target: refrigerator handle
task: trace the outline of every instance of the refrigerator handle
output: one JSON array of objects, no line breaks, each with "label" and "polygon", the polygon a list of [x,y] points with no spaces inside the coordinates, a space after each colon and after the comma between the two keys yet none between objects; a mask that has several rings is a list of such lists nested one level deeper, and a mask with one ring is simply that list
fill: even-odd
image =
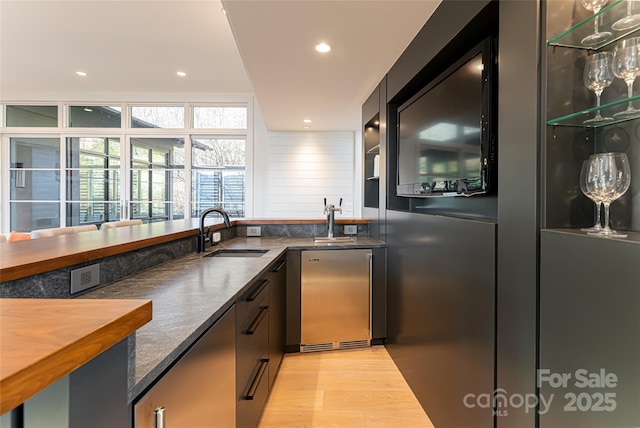
[{"label": "refrigerator handle", "polygon": [[373,253],[369,252],[368,256],[369,260],[369,316],[369,339],[371,340],[373,337],[372,330],[373,322],[372,318],[373,310]]}]

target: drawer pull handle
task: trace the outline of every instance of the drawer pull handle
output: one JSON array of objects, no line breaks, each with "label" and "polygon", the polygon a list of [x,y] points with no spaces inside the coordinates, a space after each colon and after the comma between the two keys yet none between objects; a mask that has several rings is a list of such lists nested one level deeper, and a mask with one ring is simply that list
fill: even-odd
[{"label": "drawer pull handle", "polygon": [[245,334],[248,335],[253,335],[258,329],[260,325],[265,318],[268,310],[268,306],[264,306],[260,307],[259,312],[247,328]]},{"label": "drawer pull handle", "polygon": [[245,300],[248,302],[251,302],[257,299],[259,295],[267,284],[268,284],[270,280],[268,279],[260,279],[256,284],[255,288],[250,295],[247,296]]},{"label": "drawer pull handle", "polygon": [[281,271],[284,266],[285,266],[287,262],[286,258],[283,258],[282,262],[276,267],[271,271],[273,272],[277,272]]},{"label": "drawer pull handle", "polygon": [[267,367],[269,360],[267,359],[260,359],[260,366],[257,373],[252,382],[246,395],[242,397],[244,400],[253,400],[261,380]]},{"label": "drawer pull handle", "polygon": [[154,411],[154,428],[165,428],[165,407],[162,406],[157,408]]}]

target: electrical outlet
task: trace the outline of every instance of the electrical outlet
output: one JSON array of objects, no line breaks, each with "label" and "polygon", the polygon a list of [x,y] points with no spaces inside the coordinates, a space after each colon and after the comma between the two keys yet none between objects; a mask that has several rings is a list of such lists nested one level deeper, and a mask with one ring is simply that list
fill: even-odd
[{"label": "electrical outlet", "polygon": [[344,233],[347,235],[356,235],[357,233],[357,225],[345,225],[344,228]]},{"label": "electrical outlet", "polygon": [[76,269],[71,271],[71,283],[70,287],[72,295],[73,294],[77,293],[100,284],[100,263],[96,264]]},{"label": "electrical outlet", "polygon": [[257,226],[247,226],[247,237],[260,237],[261,235],[261,227]]},{"label": "electrical outlet", "polygon": [[221,238],[221,233],[219,232],[214,232],[212,238],[214,243],[216,243],[220,242]]}]

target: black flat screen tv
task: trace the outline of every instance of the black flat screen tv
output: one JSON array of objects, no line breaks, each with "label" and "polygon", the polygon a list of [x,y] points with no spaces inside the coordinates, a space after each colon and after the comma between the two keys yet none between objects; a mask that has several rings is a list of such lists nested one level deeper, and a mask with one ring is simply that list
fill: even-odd
[{"label": "black flat screen tv", "polygon": [[497,70],[494,38],[488,38],[465,54],[426,86],[398,108],[397,117],[397,195],[407,197],[472,196],[496,192],[497,164],[497,140],[496,136],[497,100]]}]

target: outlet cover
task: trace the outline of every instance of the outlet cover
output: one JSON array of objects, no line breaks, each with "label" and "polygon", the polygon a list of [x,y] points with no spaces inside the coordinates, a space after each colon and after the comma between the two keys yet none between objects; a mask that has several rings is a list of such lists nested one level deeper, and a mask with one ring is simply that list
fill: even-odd
[{"label": "outlet cover", "polygon": [[77,293],[100,284],[100,264],[97,263],[92,265],[72,270],[71,273],[71,294]]},{"label": "outlet cover", "polygon": [[347,235],[356,235],[357,233],[357,225],[345,225],[344,228],[344,233]]},{"label": "outlet cover", "polygon": [[259,226],[247,226],[247,237],[260,237],[261,235],[261,227]]}]

